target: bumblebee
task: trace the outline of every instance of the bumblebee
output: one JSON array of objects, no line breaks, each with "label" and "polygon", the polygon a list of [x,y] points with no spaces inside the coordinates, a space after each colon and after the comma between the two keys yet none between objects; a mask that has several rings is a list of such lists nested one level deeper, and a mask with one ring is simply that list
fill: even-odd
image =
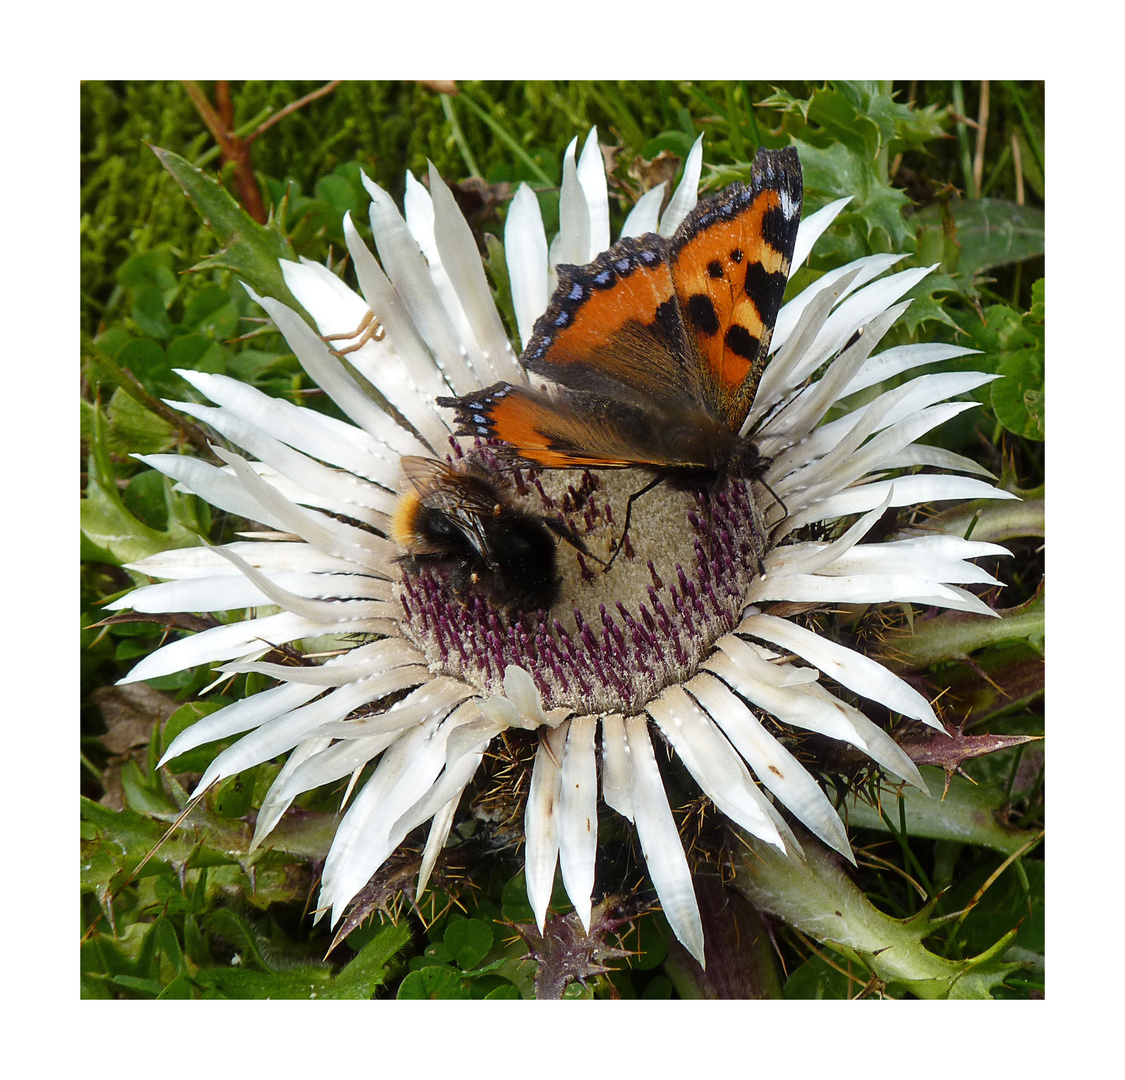
[{"label": "bumblebee", "polygon": [[407,456],[402,459],[402,469],[409,483],[396,506],[391,525],[392,537],[404,552],[403,562],[414,567],[432,566],[444,573],[458,594],[476,590],[500,607],[522,611],[549,608],[557,595],[556,540],[542,519],[510,507],[495,486],[482,475],[457,469],[436,459]]}]

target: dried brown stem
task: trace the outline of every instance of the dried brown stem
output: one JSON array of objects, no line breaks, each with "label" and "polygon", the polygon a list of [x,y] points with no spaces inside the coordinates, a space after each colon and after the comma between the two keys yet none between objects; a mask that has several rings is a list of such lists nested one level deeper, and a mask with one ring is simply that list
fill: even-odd
[{"label": "dried brown stem", "polygon": [[163,419],[179,432],[206,457],[212,460],[216,460],[206,435],[202,429],[149,393],[129,368],[120,366],[112,359],[102,356],[98,362],[118,386],[143,407]]},{"label": "dried brown stem", "polygon": [[184,86],[198,112],[219,146],[223,161],[233,164],[235,181],[242,206],[253,220],[260,224],[265,224],[268,216],[249,156],[249,142],[233,134],[230,127],[233,122],[233,109],[229,93],[229,83],[220,79],[216,84],[216,97],[220,111],[216,111],[198,84],[192,81],[185,81]]},{"label": "dried brown stem", "polygon": [[989,81],[982,79],[978,115],[976,144],[973,167],[973,176],[975,192],[975,197],[980,198],[982,186],[985,148],[989,110]]},{"label": "dried brown stem", "polygon": [[277,122],[309,103],[334,91],[340,84],[341,80],[331,80],[322,87],[308,94],[280,110],[279,112],[268,118],[253,132],[244,139],[247,144],[251,143]]},{"label": "dried brown stem", "polygon": [[1011,141],[1015,174],[1016,190],[1016,199],[1017,205],[1023,206],[1025,203],[1025,196],[1023,179],[1022,160],[1019,140],[1015,132],[1012,132]]},{"label": "dried brown stem", "polygon": [[312,101],[332,92],[339,84],[341,80],[334,80],[281,109],[278,113],[268,118],[254,131],[244,138],[234,135],[234,109],[228,80],[217,80],[215,84],[215,97],[217,108],[213,106],[200,86],[195,81],[184,81],[185,89],[208,129],[218,145],[224,162],[232,163],[241,204],[248,214],[259,224],[266,224],[268,215],[250,158],[250,148],[253,142],[278,121]]}]

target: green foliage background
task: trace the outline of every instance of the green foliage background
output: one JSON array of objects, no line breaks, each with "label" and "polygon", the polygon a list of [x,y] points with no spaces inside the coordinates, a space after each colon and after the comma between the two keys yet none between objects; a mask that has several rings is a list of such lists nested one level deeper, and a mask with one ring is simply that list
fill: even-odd
[{"label": "green foliage background", "polygon": [[[516,858],[499,858],[448,911],[439,894],[425,924],[405,908],[354,931],[326,961],[328,931],[307,916],[316,860],[326,849],[337,792],[309,796],[286,850],[245,857],[254,809],[279,766],[266,764],[230,780],[146,863],[187,797],[175,775],[199,772],[220,747],[208,746],[156,772],[163,745],[198,716],[262,687],[251,675],[200,698],[211,672],[177,673],[126,696],[112,684],[160,642],[167,628],[136,620],[99,628],[99,605],[135,584],[123,564],[165,548],[229,538],[238,528],[129,455],[205,448],[206,435],[160,401],[192,394],[174,367],[225,373],[313,408],[330,408],[235,278],[279,296],[275,257],[340,258],[344,212],[366,228],[360,169],[401,200],[406,170],[423,177],[430,160],[448,182],[479,178],[472,219],[504,310],[507,278],[498,244],[507,198],[520,180],[535,187],[552,234],[564,148],[596,123],[602,145],[612,147],[610,190],[614,235],[651,170],[675,167],[702,131],[705,186],[715,188],[747,173],[756,146],[800,145],[808,212],[846,194],[854,197],[798,275],[798,288],[826,268],[874,251],[906,252],[900,266],[940,264],[913,292],[914,304],[887,341],[946,340],[977,348],[981,355],[946,364],[1006,375],[978,393],[981,406],[941,429],[939,444],[979,460],[1025,497],[1017,513],[963,519],[974,536],[1006,542],[1016,557],[1001,566],[1010,618],[988,636],[934,619],[916,639],[896,642],[899,663],[933,691],[952,686],[945,717],[977,735],[1042,734],[1043,262],[1044,88],[1030,83],[465,83],[450,94],[420,83],[346,83],[286,114],[253,139],[248,158],[272,220],[256,227],[239,207],[246,193],[182,83],[85,83],[81,94],[82,564],[82,991],[88,997],[528,997],[535,969],[505,924],[527,921]],[[1003,971],[986,988],[994,996],[1037,996],[1043,988],[1042,849],[990,842],[987,828],[968,841],[940,821],[920,829],[855,809],[854,843],[869,846],[855,883],[882,911],[904,920],[934,900],[927,947],[951,961],[967,961],[1006,936]],[[1032,743],[966,762],[976,789],[951,788],[949,812],[983,812],[1010,835],[1033,836],[1043,820],[1042,750]],[[638,954],[567,990],[567,996],[701,996],[710,991],[671,959],[659,916],[638,917],[625,943]],[[914,991],[779,926],[786,996],[853,996],[865,987],[893,995]],[[233,134],[245,137],[319,86],[311,83],[247,82],[229,86]],[[197,201],[213,208],[208,232],[172,170]],[[194,171],[218,178],[226,196]]]}]

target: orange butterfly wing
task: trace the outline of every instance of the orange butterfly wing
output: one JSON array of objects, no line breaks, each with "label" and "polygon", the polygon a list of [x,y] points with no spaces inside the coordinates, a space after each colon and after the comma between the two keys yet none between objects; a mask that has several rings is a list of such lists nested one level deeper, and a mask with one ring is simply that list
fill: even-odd
[{"label": "orange butterfly wing", "polygon": [[696,207],[673,236],[670,247],[671,271],[675,292],[704,368],[707,388],[705,394],[712,411],[734,430],[739,430],[750,408],[769,352],[772,333],[790,271],[802,203],[802,177],[796,150],[789,148],[775,153],[759,152],[753,167],[750,185],[736,183]]},{"label": "orange butterfly wing", "polygon": [[732,460],[739,430],[753,402],[787,280],[801,210],[802,180],[795,149],[758,152],[749,185],[737,183],[696,206],[669,241],[655,234],[623,240],[585,267],[559,266],[559,283],[521,358],[526,368],[559,384],[556,394],[501,383],[456,399],[438,399],[439,404],[457,407],[458,433],[501,440],[526,461],[551,468],[644,466],[722,472]]},{"label": "orange butterfly wing", "polygon": [[699,365],[695,360],[674,291],[668,241],[655,233],[623,240],[585,266],[559,265],[558,284],[546,313],[537,320],[534,333],[520,360],[526,368],[572,390],[583,390],[632,400],[639,404],[649,401],[702,401]]},{"label": "orange butterfly wing", "polygon": [[643,407],[584,391],[567,391],[552,395],[540,390],[500,383],[457,399],[439,399],[439,403],[457,406],[458,433],[508,443],[509,453],[531,463],[550,468],[651,466],[657,468],[715,468],[735,436],[701,411],[686,422],[683,416],[664,415],[650,406]]}]

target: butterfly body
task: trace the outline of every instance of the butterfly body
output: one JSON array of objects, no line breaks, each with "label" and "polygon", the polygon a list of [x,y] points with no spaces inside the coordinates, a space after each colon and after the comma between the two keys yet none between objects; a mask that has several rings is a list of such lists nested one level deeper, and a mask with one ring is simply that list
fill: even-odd
[{"label": "butterfly body", "polygon": [[625,239],[585,266],[558,266],[558,285],[520,360],[528,370],[555,383],[549,391],[502,382],[456,399],[438,400],[457,409],[458,433],[499,440],[510,459],[550,468],[646,468],[659,475],[756,479],[769,467],[752,439],[740,434],[764,368],[790,267],[802,200],[801,168],[795,151],[758,151],[749,184],[735,183],[695,207],[670,239],[654,234]]},{"label": "butterfly body", "polygon": [[399,500],[391,524],[392,536],[405,553],[403,559],[416,569],[429,565],[439,569],[449,578],[455,591],[463,594],[475,588],[500,606],[531,610],[550,607],[557,589],[556,540],[540,519],[511,507],[492,483],[476,472],[459,470],[439,460],[409,456],[402,458],[402,468],[410,483]]}]

